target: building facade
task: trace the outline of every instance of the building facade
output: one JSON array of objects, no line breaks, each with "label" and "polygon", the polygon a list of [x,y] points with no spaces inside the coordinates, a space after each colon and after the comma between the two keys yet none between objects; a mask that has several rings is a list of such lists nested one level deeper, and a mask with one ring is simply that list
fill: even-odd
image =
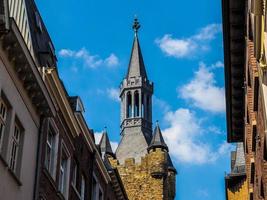
[{"label": "building facade", "polygon": [[[252,200],[267,199],[267,157],[266,104],[267,100],[266,79],[266,71],[267,67],[266,62],[267,29],[266,8],[266,1],[262,0],[240,0],[236,1],[228,0],[222,0],[223,14],[224,53],[225,61],[225,76],[227,123],[227,136],[228,142],[242,142],[244,147],[245,163],[245,168],[246,188],[248,195],[247,199]],[[228,196],[229,199],[237,199],[238,192]],[[226,183],[226,191],[231,190],[230,185]],[[226,176],[226,182],[228,181]]]},{"label": "building facade", "polygon": [[140,27],[138,20],[136,18],[133,26],[134,34],[134,40],[129,64],[127,73],[121,84],[120,90],[121,106],[121,140],[116,151],[115,156],[110,156],[109,160],[113,168],[117,169],[119,173],[129,199],[132,200],[173,200],[175,197],[175,187],[176,171],[173,165],[168,151],[168,147],[164,141],[158,122],[152,134],[152,105],[153,83],[149,81],[146,71],[138,38],[138,31]]},{"label": "building facade", "polygon": [[93,131],[87,125],[83,116],[84,110],[82,100],[77,96],[73,97],[68,95],[63,83],[60,79],[57,69],[57,61],[54,47],[38,10],[33,0],[1,0],[0,5],[0,181],[0,199],[7,200],[28,200],[33,199],[52,200],[61,199],[81,200],[85,199],[100,200],[124,200],[128,199],[118,172],[101,156],[101,151],[95,143]]}]

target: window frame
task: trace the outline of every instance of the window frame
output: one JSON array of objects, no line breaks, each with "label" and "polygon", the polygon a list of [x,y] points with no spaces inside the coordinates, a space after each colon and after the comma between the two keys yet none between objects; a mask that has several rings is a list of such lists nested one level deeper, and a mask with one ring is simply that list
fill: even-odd
[{"label": "window frame", "polygon": [[[60,161],[59,166],[58,183],[58,188],[61,193],[65,198],[66,199],[68,199],[69,192],[69,188],[70,170],[70,154],[63,141],[61,143]],[[62,167],[62,161],[64,161],[64,167]],[[62,177],[62,173],[63,171],[63,175]]]},{"label": "window frame", "polygon": [[[3,98],[0,98],[0,128],[1,126],[0,131],[0,153],[2,153],[3,146],[3,142],[5,135],[6,128],[7,124],[8,106],[7,105],[4,101]],[[4,114],[2,114],[2,110],[4,106],[5,110]]]},{"label": "window frame", "polygon": [[[20,179],[21,163],[22,161],[23,151],[24,137],[25,131],[21,123],[15,115],[15,119],[10,135],[11,133],[10,140],[8,165],[10,171],[15,175],[18,180]],[[14,147],[15,149],[15,156],[14,153]],[[18,136],[14,135],[17,134],[18,134]]]},{"label": "window frame", "polygon": [[85,177],[82,173],[81,178],[81,183],[80,198],[81,200],[85,200],[86,186],[86,182]]},{"label": "window frame", "polygon": [[[45,155],[44,164],[45,168],[54,180],[56,180],[56,176],[58,157],[59,138],[59,131],[53,119],[51,117],[49,120],[48,118],[48,123],[47,127],[46,136]],[[52,140],[53,138],[52,144],[50,144],[51,148],[50,153],[50,164],[48,167],[47,160],[47,156],[48,138],[49,134],[51,134],[53,135]]]},{"label": "window frame", "polygon": [[[92,200],[104,200],[104,193],[99,181],[97,177],[93,171],[92,189],[92,194],[91,198]],[[102,197],[103,198],[99,199],[100,191],[102,195]],[[94,186],[94,181],[95,183],[95,187]],[[94,190],[94,188],[95,189],[95,193]]]}]

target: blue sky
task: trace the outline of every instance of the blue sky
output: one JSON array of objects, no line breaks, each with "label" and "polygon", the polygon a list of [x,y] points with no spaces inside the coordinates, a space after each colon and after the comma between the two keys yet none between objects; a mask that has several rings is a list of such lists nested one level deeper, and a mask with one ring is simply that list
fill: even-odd
[{"label": "blue sky", "polygon": [[199,1],[191,0],[184,1],[170,0],[163,1],[97,0],[81,0],[77,1],[69,0],[46,1],[36,0],[38,6],[56,48],[58,59],[58,68],[62,79],[70,95],[78,95],[82,98],[86,111],[85,116],[90,128],[94,129],[98,137],[106,125],[114,148],[120,138],[120,110],[118,98],[118,87],[126,73],[133,39],[133,32],[131,28],[134,16],[137,15],[141,24],[139,36],[144,59],[149,78],[154,82],[153,113],[153,121],[159,120],[161,128],[178,172],[177,181],[177,192],[176,199],[183,200],[221,200],[225,199],[224,182],[224,172],[229,171],[230,151],[232,146],[226,143],[224,88],[223,47],[221,25],[221,0],[203,0]]}]

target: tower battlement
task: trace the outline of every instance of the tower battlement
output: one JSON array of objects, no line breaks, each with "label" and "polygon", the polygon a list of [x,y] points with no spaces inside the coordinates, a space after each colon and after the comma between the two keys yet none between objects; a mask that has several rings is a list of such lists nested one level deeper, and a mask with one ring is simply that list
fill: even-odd
[{"label": "tower battlement", "polygon": [[119,164],[118,160],[111,157],[109,159],[112,166],[118,170],[129,198],[130,199],[147,200],[151,199],[156,200],[172,200],[175,195],[175,181],[176,171],[172,168],[170,168],[169,157],[168,153],[165,149],[157,148],[156,149],[150,150],[148,154],[141,158],[141,162],[135,162],[135,158],[127,158],[123,164]]}]

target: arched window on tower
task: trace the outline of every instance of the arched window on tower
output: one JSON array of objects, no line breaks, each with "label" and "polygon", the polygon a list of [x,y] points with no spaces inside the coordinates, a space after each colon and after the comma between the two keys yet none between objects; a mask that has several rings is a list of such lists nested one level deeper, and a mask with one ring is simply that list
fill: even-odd
[{"label": "arched window on tower", "polygon": [[146,117],[149,121],[149,117],[150,113],[149,111],[150,107],[149,109],[150,103],[150,96],[145,97],[147,98],[146,101]]},{"label": "arched window on tower", "polygon": [[134,117],[139,117],[139,92],[137,91],[135,91],[134,96]]},{"label": "arched window on tower", "polygon": [[129,92],[127,93],[127,97],[126,112],[126,117],[128,118],[132,117],[132,99],[131,92]]},{"label": "arched window on tower", "polygon": [[142,92],[141,101],[141,117],[144,117],[144,95]]}]

